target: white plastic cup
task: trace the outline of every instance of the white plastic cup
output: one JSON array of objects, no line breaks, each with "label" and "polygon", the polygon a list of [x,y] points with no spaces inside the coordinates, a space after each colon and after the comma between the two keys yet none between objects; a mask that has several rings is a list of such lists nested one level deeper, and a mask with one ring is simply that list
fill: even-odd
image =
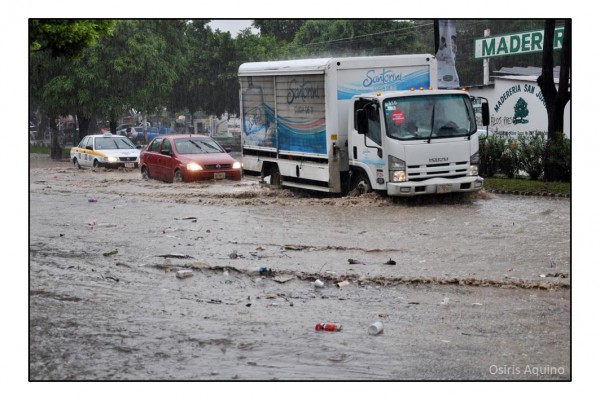
[{"label": "white plastic cup", "polygon": [[319,279],[316,279],[314,283],[314,286],[320,288],[324,287],[324,283]]},{"label": "white plastic cup", "polygon": [[368,331],[369,334],[374,335],[381,334],[379,333],[383,332],[383,324],[381,321],[377,321],[375,322],[369,326]]}]

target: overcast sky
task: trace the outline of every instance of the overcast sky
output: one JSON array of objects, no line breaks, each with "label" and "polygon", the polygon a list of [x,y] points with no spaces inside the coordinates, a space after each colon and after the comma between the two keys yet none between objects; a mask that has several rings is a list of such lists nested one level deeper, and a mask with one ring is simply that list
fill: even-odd
[{"label": "overcast sky", "polygon": [[[247,28],[251,28],[252,20],[246,20],[240,19],[228,20],[222,19],[224,20],[214,20],[209,24],[213,30],[218,29],[223,32],[228,31],[231,33],[232,37],[236,37],[239,32],[240,31]],[[253,33],[258,33],[258,30],[252,28]]]}]

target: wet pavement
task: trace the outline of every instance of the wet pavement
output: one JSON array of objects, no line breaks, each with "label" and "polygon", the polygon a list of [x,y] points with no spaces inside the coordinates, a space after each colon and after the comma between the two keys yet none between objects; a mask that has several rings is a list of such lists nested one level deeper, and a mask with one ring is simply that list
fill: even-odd
[{"label": "wet pavement", "polygon": [[[460,197],[392,199],[373,194],[357,197],[323,196],[305,192],[269,188],[250,176],[241,181],[176,184],[142,180],[139,171],[76,169],[68,163],[41,163],[30,161],[29,372],[31,380],[449,380],[569,380],[571,376],[571,236],[570,199],[488,194]],[[337,322],[344,328],[336,332],[315,331],[318,322]],[[369,335],[366,329],[378,319],[385,325],[381,335]],[[192,270],[192,276],[181,279],[175,275],[182,270]],[[322,288],[314,286],[316,278],[325,283]]]}]

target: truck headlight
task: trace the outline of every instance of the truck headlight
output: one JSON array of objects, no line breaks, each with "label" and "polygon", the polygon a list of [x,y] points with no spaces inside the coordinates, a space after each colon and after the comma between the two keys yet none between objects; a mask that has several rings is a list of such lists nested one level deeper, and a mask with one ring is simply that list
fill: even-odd
[{"label": "truck headlight", "polygon": [[388,161],[390,177],[390,182],[404,182],[407,180],[406,173],[406,162],[394,156],[388,155]]},{"label": "truck headlight", "polygon": [[470,164],[467,174],[469,176],[477,176],[478,174],[478,165],[480,161],[479,151],[477,151],[477,152],[470,156]]}]

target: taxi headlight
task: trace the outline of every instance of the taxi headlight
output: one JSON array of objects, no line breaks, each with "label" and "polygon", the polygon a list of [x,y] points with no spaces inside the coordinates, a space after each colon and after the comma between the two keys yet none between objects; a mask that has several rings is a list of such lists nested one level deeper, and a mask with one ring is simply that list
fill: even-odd
[{"label": "taxi headlight", "polygon": [[235,169],[240,169],[241,167],[241,163],[237,161],[233,163],[232,168]]},{"label": "taxi headlight", "polygon": [[187,164],[187,170],[190,171],[199,171],[203,169],[199,164],[195,163],[191,163]]},{"label": "taxi headlight", "polygon": [[118,161],[118,158],[116,157],[107,157],[107,162],[112,163],[114,163]]}]

